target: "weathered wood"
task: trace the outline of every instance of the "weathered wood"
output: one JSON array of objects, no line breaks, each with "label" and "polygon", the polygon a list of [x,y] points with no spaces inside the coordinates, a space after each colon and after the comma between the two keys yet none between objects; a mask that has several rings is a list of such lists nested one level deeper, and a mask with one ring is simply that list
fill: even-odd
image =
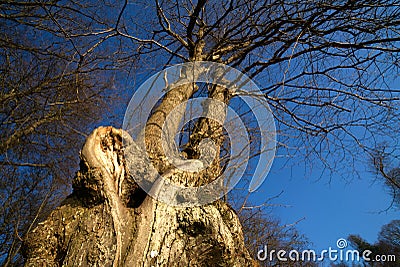
[{"label": "weathered wood", "polygon": [[[241,227],[236,213],[226,203],[219,201],[203,206],[186,208],[173,207],[147,196],[135,183],[133,177],[154,181],[154,173],[149,172],[149,161],[143,156],[143,152],[124,131],[109,127],[99,127],[88,137],[81,153],[81,168],[76,175],[73,182],[73,193],[25,238],[24,251],[26,258],[26,266],[253,266],[253,261],[244,245]],[[123,153],[124,148],[130,150],[130,161],[135,163],[135,173],[128,173]],[[125,140],[125,148],[121,140]]]}]

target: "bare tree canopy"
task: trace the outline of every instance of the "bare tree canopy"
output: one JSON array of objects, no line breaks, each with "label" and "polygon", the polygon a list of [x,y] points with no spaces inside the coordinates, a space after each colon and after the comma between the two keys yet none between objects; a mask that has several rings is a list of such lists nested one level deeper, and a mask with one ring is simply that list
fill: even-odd
[{"label": "bare tree canopy", "polygon": [[112,97],[112,77],[103,75],[107,67],[98,65],[105,57],[98,51],[92,51],[88,57],[82,51],[94,45],[87,40],[77,43],[64,34],[59,27],[64,23],[72,25],[81,20],[80,26],[87,28],[92,26],[88,19],[84,21],[77,16],[80,12],[77,8],[73,9],[64,6],[62,16],[66,19],[60,24],[55,22],[62,18],[52,13],[57,3],[48,3],[12,1],[0,1],[0,119],[1,123],[0,140],[0,263],[6,266],[21,264],[20,247],[24,235],[53,208],[59,204],[61,198],[66,196],[70,190],[70,182],[79,162],[76,156],[84,139],[106,110],[110,110],[105,104]]},{"label": "bare tree canopy", "polygon": [[394,82],[398,77],[399,57],[399,3],[395,1],[369,1],[361,3],[357,1],[225,1],[178,1],[156,1],[156,3],[125,3],[120,10],[118,27],[114,29],[117,35],[126,37],[138,45],[143,65],[161,66],[182,61],[203,60],[217,61],[240,69],[259,83],[278,123],[279,142],[283,156],[293,156],[298,153],[311,162],[316,158],[330,171],[345,169],[336,165],[345,162],[352,164],[359,159],[359,153],[371,153],[378,139],[391,140],[393,147],[397,145],[399,89]]},{"label": "bare tree canopy", "polygon": [[[99,113],[105,110],[102,102],[114,94],[112,88],[120,85],[140,74],[144,77],[151,72],[176,63],[199,61],[212,61],[229,65],[242,71],[259,84],[265,101],[271,108],[277,123],[279,156],[291,158],[297,156],[314,163],[316,158],[329,171],[343,171],[347,173],[364,152],[373,154],[375,146],[384,140],[393,147],[398,146],[400,88],[394,84],[399,75],[400,29],[400,1],[216,1],[138,1],[132,2],[127,1],[0,1],[0,82],[2,86],[0,116],[2,122],[0,138],[1,190],[1,204],[5,207],[0,220],[0,260],[6,264],[20,263],[19,250],[21,240],[43,214],[43,207],[55,194],[46,194],[51,190],[60,189],[76,167],[71,155],[76,155],[77,143],[97,119],[106,119]],[[162,174],[168,169],[160,147],[158,126],[164,122],[163,111],[167,115],[177,103],[202,95],[233,106],[237,98],[221,87],[193,84],[170,91],[155,108],[147,126],[147,149],[157,170]],[[223,169],[229,154],[225,153],[227,145],[222,127],[205,118],[188,126],[190,135],[182,145],[182,155],[188,159],[199,157],[198,144],[205,138],[212,138],[219,148],[218,159],[212,166],[212,176],[191,177],[195,184],[215,179]],[[259,153],[259,140],[256,129],[252,133],[255,158]],[[249,129],[256,124],[253,117],[247,117]],[[174,177],[179,182],[189,177]]]}]

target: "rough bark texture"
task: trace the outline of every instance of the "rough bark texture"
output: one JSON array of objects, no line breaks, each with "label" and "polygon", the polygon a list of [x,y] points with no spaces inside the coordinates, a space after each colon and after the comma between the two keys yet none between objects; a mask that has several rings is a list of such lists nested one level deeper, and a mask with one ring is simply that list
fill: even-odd
[{"label": "rough bark texture", "polygon": [[[150,162],[143,157],[144,153],[126,133],[111,127],[100,127],[89,136],[82,150],[81,157],[81,167],[73,181],[73,193],[25,238],[24,251],[27,266],[255,266],[244,245],[240,222],[234,210],[221,200],[205,206],[186,208],[173,207],[157,201],[145,194],[135,183],[133,177],[154,181],[154,174],[148,171]],[[125,165],[123,149],[130,149],[131,155],[135,155],[135,173],[129,173]],[[124,139],[126,147],[122,145]],[[175,176],[173,172],[168,175]]]}]

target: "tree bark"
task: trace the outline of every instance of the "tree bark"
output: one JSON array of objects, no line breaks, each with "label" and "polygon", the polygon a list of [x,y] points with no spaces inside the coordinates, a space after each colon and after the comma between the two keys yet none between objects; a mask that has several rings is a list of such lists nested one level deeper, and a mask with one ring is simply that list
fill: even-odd
[{"label": "tree bark", "polygon": [[[222,201],[216,201],[205,206],[181,208],[167,205],[152,198],[144,193],[135,183],[133,177],[154,181],[154,173],[148,173],[149,160],[143,157],[144,151],[124,131],[109,127],[99,127],[88,137],[81,153],[81,167],[73,181],[73,193],[25,238],[24,243],[25,266],[254,266],[254,262],[244,246],[243,236],[238,216],[228,204]],[[135,173],[129,173],[125,162],[123,149],[129,149],[135,163]]]}]

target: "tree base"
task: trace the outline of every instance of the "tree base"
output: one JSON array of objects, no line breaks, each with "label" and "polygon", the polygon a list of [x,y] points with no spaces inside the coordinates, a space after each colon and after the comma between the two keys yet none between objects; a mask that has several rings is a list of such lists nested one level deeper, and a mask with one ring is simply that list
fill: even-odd
[{"label": "tree base", "polygon": [[[219,201],[203,206],[182,208],[170,206],[153,199],[138,188],[133,179],[126,171],[125,161],[121,157],[123,131],[110,127],[100,127],[89,136],[82,150],[81,157],[82,161],[81,168],[74,179],[74,191],[49,217],[26,236],[24,244],[25,266],[192,266],[257,266],[244,245],[242,230],[238,217],[232,208],[226,203]],[[139,159],[141,157],[140,149],[136,147]],[[142,160],[138,160],[144,164],[150,164]],[[144,178],[149,173],[142,173]],[[137,166],[141,170],[147,169]]]}]

